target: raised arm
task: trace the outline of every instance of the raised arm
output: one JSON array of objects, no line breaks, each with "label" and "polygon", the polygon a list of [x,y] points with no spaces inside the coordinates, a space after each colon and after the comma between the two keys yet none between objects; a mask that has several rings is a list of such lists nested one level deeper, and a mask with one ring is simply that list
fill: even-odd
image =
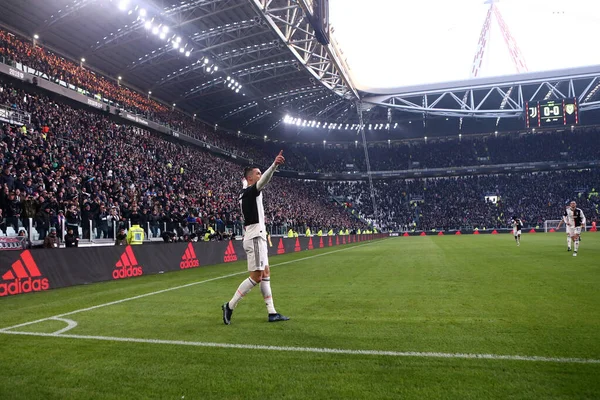
[{"label": "raised arm", "polygon": [[283,164],[285,162],[285,158],[283,156],[283,150],[281,150],[273,163],[261,176],[259,180],[256,185],[257,190],[261,191],[270,181],[272,177],[278,166]]}]

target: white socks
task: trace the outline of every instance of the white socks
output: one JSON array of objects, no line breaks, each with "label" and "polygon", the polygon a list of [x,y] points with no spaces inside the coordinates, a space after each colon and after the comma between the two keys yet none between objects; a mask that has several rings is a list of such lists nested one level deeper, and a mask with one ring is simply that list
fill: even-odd
[{"label": "white socks", "polygon": [[574,242],[574,252],[577,252],[578,251],[579,243],[579,239],[575,239]]},{"label": "white socks", "polygon": [[570,236],[568,236],[567,239],[567,243],[569,250],[571,247],[571,245],[572,241]]},{"label": "white socks", "polygon": [[[229,308],[233,310],[244,296],[252,290],[252,289],[257,283],[250,278],[246,278],[240,285],[236,291],[233,297],[229,302]],[[260,289],[266,305],[269,314],[275,314],[276,312],[274,305],[269,277],[262,279],[260,283]]]},{"label": "white socks", "polygon": [[[240,285],[236,291],[233,297],[229,302],[229,307],[232,311],[236,307],[239,302],[257,283],[250,278],[246,278]],[[262,290],[262,284],[261,287]]]},{"label": "white socks", "polygon": [[272,296],[270,281],[270,277],[266,277],[268,278],[263,278],[260,283],[260,289],[266,304],[267,308],[269,314],[275,314],[276,312]]}]

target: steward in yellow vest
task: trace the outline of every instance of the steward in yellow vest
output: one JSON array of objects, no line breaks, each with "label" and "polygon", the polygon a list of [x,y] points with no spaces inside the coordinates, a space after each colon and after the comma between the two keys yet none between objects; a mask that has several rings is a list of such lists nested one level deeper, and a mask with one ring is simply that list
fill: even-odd
[{"label": "steward in yellow vest", "polygon": [[128,231],[126,239],[128,245],[139,245],[143,243],[144,237],[144,230],[138,225],[140,224],[135,224],[131,226],[131,227]]}]

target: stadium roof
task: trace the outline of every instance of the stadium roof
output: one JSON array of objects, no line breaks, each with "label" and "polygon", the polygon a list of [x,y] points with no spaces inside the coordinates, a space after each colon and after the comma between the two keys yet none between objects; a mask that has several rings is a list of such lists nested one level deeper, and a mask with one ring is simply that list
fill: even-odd
[{"label": "stadium roof", "polygon": [[[30,37],[37,33],[41,44],[76,60],[85,59],[85,65],[116,79],[121,75],[123,84],[131,86],[143,92],[152,91],[151,96],[210,122],[237,129],[259,132],[269,128],[289,111],[303,108],[305,113],[318,113],[339,96],[314,80],[298,62],[267,23],[263,19],[250,0],[187,0],[183,1],[139,0],[47,0],[41,1],[6,0],[3,4],[0,22],[7,27]],[[242,87],[238,93],[228,87],[227,77],[237,80]],[[177,50],[171,43],[181,37]],[[142,12],[145,16],[144,21],[138,18]],[[153,26],[149,30],[146,21]]]},{"label": "stadium roof", "polygon": [[[292,28],[290,15],[298,2],[287,0],[273,0],[265,3],[272,9],[271,21],[260,7],[262,0],[4,0],[0,24],[26,36],[39,35],[41,44],[75,60],[85,59],[85,65],[115,79],[121,75],[124,84],[145,92],[152,91],[151,96],[211,123],[234,130],[288,140],[311,141],[326,139],[337,140],[355,140],[357,133],[340,130],[312,130],[308,127],[287,126],[281,122],[286,115],[345,124],[359,122],[354,98],[339,91],[336,83],[319,82],[314,72],[302,65],[306,53],[301,53],[301,39],[294,46],[284,44],[281,34],[291,36],[302,29]],[[458,132],[459,120],[455,115],[436,115],[404,110],[398,104],[421,105],[424,100],[421,92],[401,98],[370,98],[377,106],[368,105],[364,114],[366,124],[391,122],[392,126],[398,123],[398,130],[371,132],[373,139],[443,135]],[[465,118],[462,133],[523,129],[523,118],[503,118],[499,125],[497,119]],[[486,100],[498,107],[511,86],[508,82],[498,90],[486,90],[473,94],[474,101]],[[440,92],[426,99],[444,109],[461,109],[457,103],[465,92],[449,95]],[[554,93],[551,88],[523,87],[522,97],[515,89],[511,97],[526,99],[538,92],[540,98]],[[573,82],[573,92],[600,93],[594,87],[600,80]],[[238,93],[230,86],[227,76],[242,85]],[[549,83],[566,93],[568,84],[561,85],[555,81]],[[277,23],[281,29],[279,35],[274,27]],[[279,24],[287,17],[288,26]],[[360,92],[366,98],[370,93]]]}]

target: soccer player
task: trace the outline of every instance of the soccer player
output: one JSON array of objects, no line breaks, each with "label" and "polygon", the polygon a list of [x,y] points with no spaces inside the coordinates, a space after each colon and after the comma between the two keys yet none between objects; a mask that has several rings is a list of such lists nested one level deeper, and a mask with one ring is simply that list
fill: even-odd
[{"label": "soccer player", "polygon": [[517,217],[513,217],[512,220],[513,229],[513,233],[517,246],[520,246],[520,242],[522,226],[522,221],[521,219]]},{"label": "soccer player", "polygon": [[250,276],[240,284],[230,301],[223,304],[222,308],[223,314],[223,321],[226,325],[230,324],[233,311],[239,302],[258,283],[267,307],[269,322],[285,321],[290,319],[278,313],[274,306],[270,282],[270,272],[268,258],[267,235],[264,213],[262,191],[270,181],[277,167],[285,162],[282,149],[277,156],[273,164],[262,174],[260,169],[255,167],[246,167],[244,171],[244,188],[238,199],[241,205],[245,229],[243,241],[243,246],[247,256],[248,268]]},{"label": "soccer player", "polygon": [[583,211],[577,207],[575,201],[571,201],[569,208],[566,209],[563,218],[566,224],[567,231],[569,235],[569,239],[573,240],[574,247],[573,248],[573,257],[577,256],[579,245],[581,231],[582,227],[585,227],[586,220]]}]

